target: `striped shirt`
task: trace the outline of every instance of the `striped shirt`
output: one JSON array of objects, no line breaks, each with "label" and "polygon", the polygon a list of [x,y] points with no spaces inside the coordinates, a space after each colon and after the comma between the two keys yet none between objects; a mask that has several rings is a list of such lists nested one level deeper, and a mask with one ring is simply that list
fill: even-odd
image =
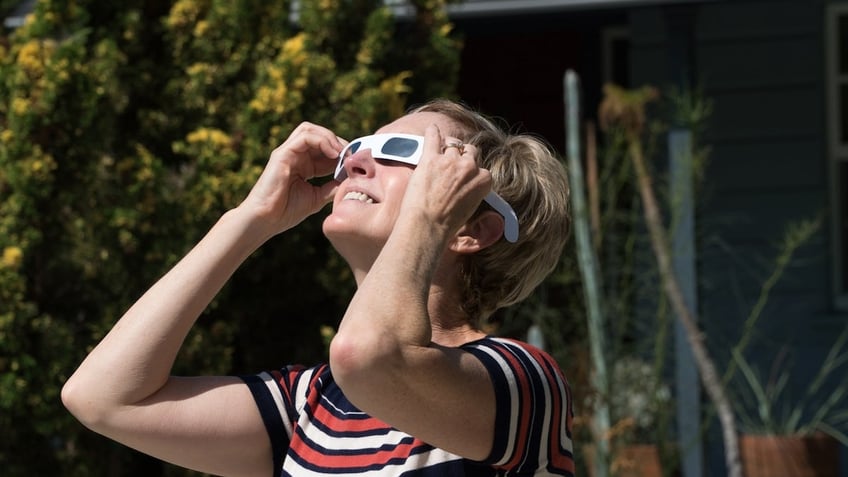
[{"label": "striped shirt", "polygon": [[574,476],[574,463],[572,449],[572,413],[570,389],[561,371],[549,355],[525,343],[507,339],[487,337],[462,346],[463,350],[476,356],[488,370],[495,388],[496,404],[495,438],[490,456],[483,461],[472,461],[431,446],[360,411],[346,399],[326,364],[310,368],[294,366],[243,378],[253,394],[268,432],[274,452],[274,475],[302,477],[338,475],[379,476]]}]

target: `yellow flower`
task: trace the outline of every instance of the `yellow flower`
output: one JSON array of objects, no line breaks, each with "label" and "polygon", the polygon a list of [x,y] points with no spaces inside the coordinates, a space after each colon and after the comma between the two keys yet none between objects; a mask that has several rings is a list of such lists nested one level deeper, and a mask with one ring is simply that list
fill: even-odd
[{"label": "yellow flower", "polygon": [[363,47],[357,54],[357,62],[364,65],[370,65],[373,61],[373,51],[367,47]]},{"label": "yellow flower", "polygon": [[211,143],[220,147],[229,147],[231,143],[231,140],[229,136],[221,130],[209,128],[200,128],[188,134],[187,139],[188,143],[192,144],[203,143]]},{"label": "yellow flower", "polygon": [[201,7],[197,1],[193,0],[182,0],[174,4],[168,17],[167,24],[171,27],[176,27],[185,25],[194,22],[199,15]]},{"label": "yellow flower", "polygon": [[210,64],[201,62],[199,63],[195,63],[189,66],[186,71],[188,75],[193,76],[203,75],[208,74],[210,69]]},{"label": "yellow flower", "polygon": [[322,325],[319,330],[322,337],[326,340],[330,340],[335,335],[336,331],[334,328],[328,325]]},{"label": "yellow flower", "polygon": [[43,73],[45,64],[49,56],[55,48],[56,44],[53,40],[30,40],[22,46],[18,52],[17,61],[23,71],[32,76],[39,76]]},{"label": "yellow flower", "polygon": [[219,177],[215,176],[210,176],[207,181],[209,188],[212,192],[217,192],[221,189],[222,183],[221,179]]},{"label": "yellow flower", "polygon": [[305,37],[305,33],[299,33],[293,37],[286,40],[283,46],[283,56],[292,56],[302,51],[304,47]]},{"label": "yellow flower", "polygon": [[281,82],[274,87],[262,86],[257,90],[254,98],[249,104],[251,109],[260,113],[264,112],[273,111],[277,113],[283,113],[285,110],[286,98],[288,90],[285,84]]},{"label": "yellow flower", "polygon": [[63,82],[67,82],[70,78],[70,71],[72,67],[68,59],[61,59],[60,61],[55,63],[54,69],[57,73],[58,79]]},{"label": "yellow flower", "polygon": [[21,264],[23,260],[23,251],[19,247],[13,246],[6,246],[3,251],[2,262],[0,262],[4,268],[12,268],[17,269]]},{"label": "yellow flower", "polygon": [[47,154],[40,153],[38,154],[34,154],[29,161],[29,168],[32,173],[32,178],[47,179],[50,177],[50,172],[56,168],[56,164],[52,157]]},{"label": "yellow flower", "polygon": [[269,66],[267,70],[268,76],[274,81],[283,81],[284,77],[284,71],[282,68],[275,66]]},{"label": "yellow flower", "polygon": [[395,76],[384,80],[380,85],[380,91],[386,102],[389,113],[392,117],[397,117],[402,115],[405,108],[405,95],[411,91],[410,87],[404,82],[413,75],[410,71],[403,71]]},{"label": "yellow flower", "polygon": [[249,102],[249,108],[254,111],[259,113],[263,113],[267,112],[267,108],[265,104],[257,98],[255,98]]},{"label": "yellow flower", "polygon": [[12,100],[11,108],[13,113],[19,116],[25,115],[29,111],[30,107],[30,102],[23,98],[17,97]]},{"label": "yellow flower", "polygon": [[209,28],[209,24],[206,20],[202,20],[197,22],[194,29],[194,36],[197,37],[202,37]]},{"label": "yellow flower", "polygon": [[18,52],[17,61],[23,70],[31,74],[31,73],[42,70],[43,61],[42,63],[40,43],[35,40],[31,40],[23,45]]},{"label": "yellow flower", "polygon": [[150,167],[145,167],[136,172],[136,180],[139,182],[148,182],[154,179],[155,175],[153,171]]},{"label": "yellow flower", "polygon": [[14,132],[8,129],[4,129],[0,134],[0,142],[8,144],[9,143],[14,139]]},{"label": "yellow flower", "polygon": [[307,56],[304,50],[306,36],[303,32],[289,39],[284,43],[281,55],[282,58],[290,60],[295,66],[299,66],[305,62]]}]

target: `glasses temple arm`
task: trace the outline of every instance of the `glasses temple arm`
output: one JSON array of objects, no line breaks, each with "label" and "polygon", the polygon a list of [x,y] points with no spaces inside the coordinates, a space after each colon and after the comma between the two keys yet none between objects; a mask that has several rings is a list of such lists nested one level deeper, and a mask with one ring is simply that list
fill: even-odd
[{"label": "glasses temple arm", "polygon": [[517,215],[509,204],[502,198],[493,191],[488,193],[484,200],[504,218],[504,236],[506,240],[512,243],[517,242],[519,231]]}]

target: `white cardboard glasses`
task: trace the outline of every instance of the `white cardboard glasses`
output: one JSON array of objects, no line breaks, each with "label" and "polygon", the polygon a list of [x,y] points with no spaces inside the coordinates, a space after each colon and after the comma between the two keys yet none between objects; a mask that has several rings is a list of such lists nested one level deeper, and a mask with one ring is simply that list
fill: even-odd
[{"label": "white cardboard glasses", "polygon": [[[424,136],[404,134],[376,134],[358,138],[350,142],[341,152],[334,176],[337,181],[341,181],[347,177],[347,172],[344,167],[345,159],[360,150],[370,149],[372,156],[376,159],[396,161],[414,166],[418,164],[423,154]],[[504,218],[504,236],[508,242],[516,242],[518,238],[518,222],[516,214],[510,205],[493,191],[488,193],[484,200]]]}]

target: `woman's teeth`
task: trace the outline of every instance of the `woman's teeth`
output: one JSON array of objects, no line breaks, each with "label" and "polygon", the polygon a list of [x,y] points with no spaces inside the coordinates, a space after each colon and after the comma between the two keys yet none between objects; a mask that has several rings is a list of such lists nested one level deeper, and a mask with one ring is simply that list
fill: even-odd
[{"label": "woman's teeth", "polygon": [[352,191],[345,194],[342,200],[358,200],[358,201],[371,204],[375,201],[366,194],[359,192]]}]

